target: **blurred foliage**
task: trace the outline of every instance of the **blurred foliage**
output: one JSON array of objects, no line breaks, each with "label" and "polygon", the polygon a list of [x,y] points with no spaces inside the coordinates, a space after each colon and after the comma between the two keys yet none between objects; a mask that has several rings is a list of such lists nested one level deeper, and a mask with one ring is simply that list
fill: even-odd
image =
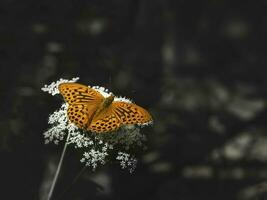
[{"label": "blurred foliage", "polygon": [[[0,118],[1,192],[1,199],[43,199],[48,188],[56,166],[62,146],[45,146],[42,134],[47,128],[47,119],[49,114],[61,104],[61,98],[53,98],[41,92],[40,88],[46,83],[62,78],[81,77],[81,83],[105,86],[116,94],[127,96],[151,111],[155,122],[154,126],[145,130],[148,137],[148,149],[141,158],[136,171],[133,175],[123,172],[113,165],[93,173],[87,170],[63,199],[163,199],[171,200],[178,199],[255,200],[267,198],[266,171],[267,157],[266,114],[267,81],[265,69],[267,63],[266,34],[266,2],[262,0],[245,2],[220,0],[206,1],[161,0],[148,1],[133,0],[41,1],[2,0],[0,4],[0,40],[1,82],[0,86],[1,112]],[[70,150],[67,155],[55,193],[56,197],[68,187],[81,168],[78,155]]]}]

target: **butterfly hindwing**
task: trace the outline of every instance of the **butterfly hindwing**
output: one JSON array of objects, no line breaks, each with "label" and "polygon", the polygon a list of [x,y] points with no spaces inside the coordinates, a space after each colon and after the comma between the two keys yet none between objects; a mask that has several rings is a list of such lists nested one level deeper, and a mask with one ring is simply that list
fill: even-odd
[{"label": "butterfly hindwing", "polygon": [[115,115],[111,115],[109,116],[105,116],[104,118],[97,120],[92,121],[92,123],[90,125],[89,130],[93,132],[99,133],[103,133],[112,132],[118,129],[120,125],[120,123],[119,119],[116,118]]},{"label": "butterfly hindwing", "polygon": [[104,109],[96,116],[95,115],[89,127],[89,130],[93,132],[100,133],[112,132],[118,129],[121,123],[120,124],[120,119],[117,118],[115,114],[112,113],[112,108],[109,106],[108,108]]},{"label": "butterfly hindwing", "polygon": [[82,129],[86,127],[88,119],[88,109],[86,105],[80,104],[69,105],[68,108],[67,112],[69,120],[77,126]]}]

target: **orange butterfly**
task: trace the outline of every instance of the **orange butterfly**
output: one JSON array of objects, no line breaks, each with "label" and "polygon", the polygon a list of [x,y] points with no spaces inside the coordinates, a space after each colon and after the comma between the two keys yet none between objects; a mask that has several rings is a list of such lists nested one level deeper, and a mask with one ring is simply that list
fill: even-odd
[{"label": "orange butterfly", "polygon": [[135,104],[121,101],[114,101],[114,95],[112,94],[106,98],[98,91],[90,87],[81,84],[75,83],[63,83],[59,85],[59,90],[63,97],[65,101],[69,104],[67,112],[69,120],[73,123],[80,128],[88,130],[93,132],[100,133],[111,132],[116,130],[123,125],[131,124],[135,124],[142,125],[152,122],[152,118],[150,114],[143,108]]}]

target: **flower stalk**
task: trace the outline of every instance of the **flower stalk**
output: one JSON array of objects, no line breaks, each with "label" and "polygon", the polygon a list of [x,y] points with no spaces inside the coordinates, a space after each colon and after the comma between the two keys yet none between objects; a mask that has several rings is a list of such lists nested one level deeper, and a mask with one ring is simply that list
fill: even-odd
[{"label": "flower stalk", "polygon": [[66,151],[68,143],[70,137],[70,133],[68,133],[67,138],[65,142],[64,146],[60,159],[59,164],[58,164],[56,172],[54,177],[52,183],[51,187],[49,191],[47,200],[51,200],[55,187],[59,174],[59,172],[60,172],[63,161]]}]

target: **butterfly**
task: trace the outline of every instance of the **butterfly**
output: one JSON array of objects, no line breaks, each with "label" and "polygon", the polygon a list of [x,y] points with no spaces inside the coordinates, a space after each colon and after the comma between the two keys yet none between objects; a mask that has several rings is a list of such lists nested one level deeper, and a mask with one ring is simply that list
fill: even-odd
[{"label": "butterfly", "polygon": [[95,89],[81,84],[75,83],[61,83],[58,87],[59,90],[64,99],[68,104],[67,114],[69,121],[73,123],[78,127],[92,132],[99,133],[103,133],[112,132],[118,130],[121,126],[126,125],[135,124],[139,125],[143,125],[152,123],[152,118],[148,111],[141,107],[133,103],[122,101],[114,101],[115,97],[112,93],[106,99],[100,92]]}]

